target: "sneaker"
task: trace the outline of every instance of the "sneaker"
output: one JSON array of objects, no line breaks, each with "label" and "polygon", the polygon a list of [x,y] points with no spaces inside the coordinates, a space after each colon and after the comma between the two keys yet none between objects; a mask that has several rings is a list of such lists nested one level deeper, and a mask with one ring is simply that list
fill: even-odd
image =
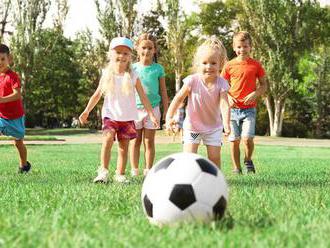
[{"label": "sneaker", "polygon": [[131,176],[134,177],[138,176],[139,174],[139,169],[137,168],[132,168],[131,171]]},{"label": "sneaker", "polygon": [[143,175],[146,176],[148,173],[150,169],[144,169],[143,171]]},{"label": "sneaker", "polygon": [[95,183],[107,183],[108,181],[108,177],[109,171],[106,169],[102,167],[101,166],[98,170],[98,174],[93,181]]},{"label": "sneaker", "polygon": [[26,165],[22,166],[23,167],[20,166],[18,170],[18,173],[25,173],[29,172],[31,168],[31,164],[27,161]]},{"label": "sneaker", "polygon": [[123,183],[129,183],[129,181],[126,177],[125,175],[117,174],[114,175],[114,179],[116,182]]},{"label": "sneaker", "polygon": [[234,170],[233,168],[233,172],[232,170],[233,174],[238,175],[242,175],[243,173],[242,174],[242,169],[240,168],[235,168]]},{"label": "sneaker", "polygon": [[248,160],[250,161],[245,161],[244,163],[246,167],[247,171],[247,173],[255,173],[255,167],[252,161],[253,160]]}]

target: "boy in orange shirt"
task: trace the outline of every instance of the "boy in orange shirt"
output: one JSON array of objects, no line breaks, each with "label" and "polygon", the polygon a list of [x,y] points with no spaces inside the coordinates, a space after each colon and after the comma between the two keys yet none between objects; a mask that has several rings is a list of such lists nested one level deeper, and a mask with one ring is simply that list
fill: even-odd
[{"label": "boy in orange shirt", "polygon": [[[240,163],[240,141],[242,138],[245,149],[244,154],[244,163],[248,173],[255,173],[255,167],[252,161],[252,156],[254,148],[255,124],[256,120],[256,102],[257,98],[265,93],[267,86],[265,76],[265,71],[260,63],[250,57],[252,42],[251,37],[247,31],[242,31],[235,34],[233,38],[233,48],[237,56],[237,57],[226,63],[222,72],[222,76],[230,83],[230,87],[228,97],[231,108],[231,133],[229,137],[232,163],[234,167],[233,172],[237,174],[242,174],[242,171]],[[257,80],[259,81],[259,85],[257,85]]]}]

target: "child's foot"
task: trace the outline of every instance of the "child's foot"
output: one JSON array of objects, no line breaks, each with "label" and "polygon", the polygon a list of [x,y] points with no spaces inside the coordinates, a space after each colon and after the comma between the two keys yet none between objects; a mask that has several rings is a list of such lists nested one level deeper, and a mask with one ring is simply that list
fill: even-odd
[{"label": "child's foot", "polygon": [[31,164],[27,161],[26,165],[22,166],[19,167],[18,173],[25,173],[29,172],[31,168]]},{"label": "child's foot", "polygon": [[245,161],[244,163],[246,167],[247,171],[247,173],[255,173],[255,167],[252,161],[253,160],[248,160],[250,161]]},{"label": "child's foot", "polygon": [[116,182],[123,183],[129,183],[129,181],[126,177],[125,175],[117,174],[114,175],[114,179]]},{"label": "child's foot", "polygon": [[235,168],[234,170],[233,168],[233,172],[232,170],[233,174],[238,175],[242,175],[243,173],[242,174],[242,169],[240,168]]},{"label": "child's foot", "polygon": [[131,176],[134,177],[138,176],[139,174],[139,169],[137,168],[132,168],[131,171]]},{"label": "child's foot", "polygon": [[150,169],[146,169],[148,168],[144,169],[143,174],[145,177],[147,175]]},{"label": "child's foot", "polygon": [[98,174],[93,181],[95,183],[107,183],[108,181],[108,177],[109,171],[106,169],[102,167],[101,166],[98,170]]}]

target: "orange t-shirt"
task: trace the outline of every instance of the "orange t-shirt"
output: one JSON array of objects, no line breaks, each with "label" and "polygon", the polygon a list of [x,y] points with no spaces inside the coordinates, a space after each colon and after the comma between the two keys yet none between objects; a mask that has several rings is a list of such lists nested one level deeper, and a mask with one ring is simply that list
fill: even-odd
[{"label": "orange t-shirt", "polygon": [[226,63],[222,71],[221,75],[229,82],[230,86],[229,93],[233,98],[237,100],[237,107],[241,109],[251,108],[256,107],[256,101],[249,105],[243,105],[244,99],[247,95],[256,90],[256,83],[257,79],[262,77],[266,74],[261,64],[257,61],[249,57],[247,60],[241,61],[234,59]]}]

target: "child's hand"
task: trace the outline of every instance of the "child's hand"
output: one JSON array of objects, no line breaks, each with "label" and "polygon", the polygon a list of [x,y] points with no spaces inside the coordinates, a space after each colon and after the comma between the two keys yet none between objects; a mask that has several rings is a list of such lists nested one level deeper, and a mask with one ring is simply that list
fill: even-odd
[{"label": "child's hand", "polygon": [[85,111],[79,116],[79,120],[82,125],[86,124],[88,121],[87,121],[89,114],[89,113]]},{"label": "child's hand", "polygon": [[244,99],[244,105],[248,105],[251,104],[256,101],[257,97],[256,93],[255,91],[247,95]]},{"label": "child's hand", "polygon": [[236,100],[228,94],[228,98],[229,106],[231,107],[235,107],[236,105]]},{"label": "child's hand", "polygon": [[154,115],[153,113],[150,117],[150,119],[152,122],[155,128],[159,128],[159,124],[157,119]]},{"label": "child's hand", "polygon": [[2,99],[4,98],[0,97],[0,103],[2,103]]},{"label": "child's hand", "polygon": [[231,129],[229,125],[224,125],[224,134],[225,136],[229,136],[230,132],[231,134]]},{"label": "child's hand", "polygon": [[167,117],[166,122],[165,126],[166,124],[166,129],[172,132],[174,132],[174,131],[176,127],[176,122],[174,118],[172,117],[173,118],[168,118]]}]

